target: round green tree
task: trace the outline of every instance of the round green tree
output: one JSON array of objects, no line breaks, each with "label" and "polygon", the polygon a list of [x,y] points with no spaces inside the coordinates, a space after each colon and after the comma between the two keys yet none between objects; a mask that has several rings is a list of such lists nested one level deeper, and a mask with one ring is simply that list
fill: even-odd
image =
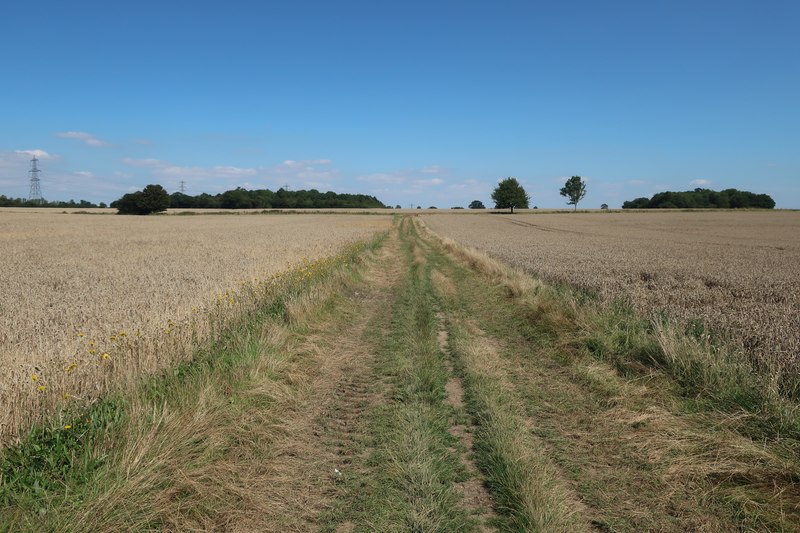
[{"label": "round green tree", "polygon": [[110,206],[118,208],[118,214],[126,214],[145,215],[165,211],[170,205],[170,197],[166,190],[160,185],[154,184],[148,185],[141,191],[126,194]]},{"label": "round green tree", "polygon": [[474,200],[468,205],[469,209],[485,209],[485,207],[483,203],[479,200]]},{"label": "round green tree", "polygon": [[530,198],[524,189],[514,177],[509,177],[500,181],[490,197],[495,203],[495,208],[505,209],[510,208],[512,215],[515,208],[527,209]]},{"label": "round green tree", "polygon": [[586,185],[579,175],[570,177],[560,191],[560,195],[569,198],[568,205],[574,205],[576,211],[579,201],[585,197],[586,193]]}]

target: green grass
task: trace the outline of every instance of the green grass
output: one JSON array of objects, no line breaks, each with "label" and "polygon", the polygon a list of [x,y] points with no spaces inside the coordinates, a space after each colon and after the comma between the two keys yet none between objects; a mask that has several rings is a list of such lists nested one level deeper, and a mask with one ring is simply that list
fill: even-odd
[{"label": "green grass", "polygon": [[387,331],[373,330],[371,334],[379,350],[374,372],[377,379],[387,382],[388,401],[371,409],[367,416],[365,446],[370,452],[362,471],[348,480],[346,494],[326,521],[328,529],[333,529],[334,524],[349,521],[357,525],[355,531],[410,531],[441,532],[474,530],[475,522],[459,504],[461,497],[454,484],[466,478],[467,474],[456,451],[457,439],[448,432],[453,411],[446,401],[445,386],[449,373],[437,342],[438,325],[434,298],[430,289],[429,266],[414,261],[413,241],[405,237],[403,253],[406,266],[403,280],[395,296]]}]

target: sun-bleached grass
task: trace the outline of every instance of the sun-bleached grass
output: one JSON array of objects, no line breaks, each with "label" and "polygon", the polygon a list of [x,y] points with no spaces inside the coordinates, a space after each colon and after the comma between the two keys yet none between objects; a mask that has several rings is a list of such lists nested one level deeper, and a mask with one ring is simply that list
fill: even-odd
[{"label": "sun-bleached grass", "polygon": [[[794,530],[797,522],[797,473],[798,411],[795,405],[773,395],[765,379],[740,359],[706,339],[694,337],[664,318],[650,322],[625,305],[609,306],[578,291],[534,281],[535,288],[514,296],[505,285],[524,274],[475,250],[458,250],[461,245],[449,243],[446,252],[482,276],[484,283],[444,261],[432,262],[450,274],[450,284],[444,275],[433,278],[442,298],[463,313],[462,327],[453,319],[450,341],[463,366],[468,402],[475,414],[482,417],[476,436],[484,440],[484,468],[499,467],[495,477],[505,486],[516,487],[499,498],[501,505],[515,510],[520,518],[558,511],[558,501],[531,506],[529,513],[522,499],[528,493],[541,503],[557,493],[518,483],[527,461],[544,468],[531,470],[540,488],[545,481],[572,476],[574,483],[566,483],[580,494],[586,516],[596,527],[623,530]],[[545,452],[535,456],[536,446],[526,445],[506,473],[500,453],[514,455],[514,439],[531,431],[541,440]],[[564,510],[581,510],[566,497]],[[493,420],[492,411],[504,415]],[[496,346],[504,347],[498,359]],[[537,523],[548,518],[538,515]]]},{"label": "sun-bleached grass", "polygon": [[[214,345],[198,352],[192,361],[174,366],[169,373],[139,380],[139,386],[105,396],[86,410],[66,414],[62,422],[50,420],[38,434],[29,436],[23,443],[0,452],[0,531],[7,527],[14,531],[73,530],[76,526],[97,531],[146,530],[213,530],[237,524],[238,530],[267,530],[259,520],[281,512],[283,502],[273,489],[278,475],[296,476],[297,472],[278,472],[270,460],[297,450],[299,445],[292,437],[298,425],[313,423],[311,419],[301,422],[291,413],[305,410],[315,373],[308,368],[314,358],[296,355],[314,346],[306,331],[322,323],[346,321],[335,309],[341,293],[347,293],[359,280],[383,238],[379,237],[346,247],[336,256],[303,266],[286,276],[292,280],[272,289],[270,298],[223,333]],[[324,369],[329,354],[319,354]],[[304,454],[314,458],[313,449]]]},{"label": "sun-bleached grass", "polygon": [[796,438],[800,436],[800,407],[795,400],[787,399],[782,386],[786,376],[778,372],[763,372],[753,367],[734,345],[717,343],[711,336],[686,334],[685,325],[679,319],[656,315],[650,318],[640,315],[634,308],[618,299],[614,301],[586,297],[581,291],[546,283],[492,257],[485,252],[439,236],[419,222],[423,233],[439,242],[446,251],[503,288],[507,296],[519,300],[526,323],[538,333],[539,342],[555,343],[564,351],[585,351],[612,365],[623,375],[644,375],[654,368],[664,370],[673,378],[685,397],[698,401],[698,407],[735,411],[743,409],[752,414],[742,426],[744,433],[760,438],[764,436]]},{"label": "sun-bleached grass", "polygon": [[0,213],[0,368],[0,445],[17,440],[21,431],[59,407],[86,405],[117,385],[136,382],[138,377],[190,359],[197,346],[219,334],[231,321],[255,308],[264,295],[293,276],[303,276],[351,242],[364,239],[389,226],[391,218],[337,215],[202,217],[126,217],[16,211]]},{"label": "sun-bleached grass", "polygon": [[549,282],[559,283],[596,293],[606,302],[625,299],[644,315],[665,312],[697,336],[710,336],[728,344],[753,366],[768,375],[784,397],[800,397],[800,290],[800,240],[800,212],[648,212],[644,213],[605,213],[492,215],[462,216],[444,214],[424,217],[424,221],[439,235],[478,249]]}]

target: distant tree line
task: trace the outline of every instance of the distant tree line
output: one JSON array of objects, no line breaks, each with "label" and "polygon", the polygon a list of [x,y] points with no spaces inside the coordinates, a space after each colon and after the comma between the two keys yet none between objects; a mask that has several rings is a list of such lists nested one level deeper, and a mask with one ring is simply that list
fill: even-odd
[{"label": "distant tree line", "polygon": [[771,209],[775,207],[775,202],[768,194],[760,194],[734,189],[727,189],[719,192],[701,188],[697,188],[692,191],[676,192],[669,191],[657,193],[650,198],[643,197],[624,202],[621,208],[625,209],[676,208],[758,208]]},{"label": "distant tree line", "polygon": [[10,198],[0,194],[0,207],[36,207],[59,208],[89,208],[106,207],[106,203],[95,204],[85,200],[81,200],[77,202],[73,200],[65,201],[54,201],[40,200],[32,201],[22,198]]},{"label": "distant tree line", "polygon": [[239,188],[214,195],[205,193],[193,196],[177,192],[170,195],[170,208],[209,208],[242,209],[289,208],[385,208],[386,206],[375,197],[362,194],[335,193],[330,191],[323,193],[315,189],[291,191],[281,188],[274,192],[268,189],[248,190]]}]

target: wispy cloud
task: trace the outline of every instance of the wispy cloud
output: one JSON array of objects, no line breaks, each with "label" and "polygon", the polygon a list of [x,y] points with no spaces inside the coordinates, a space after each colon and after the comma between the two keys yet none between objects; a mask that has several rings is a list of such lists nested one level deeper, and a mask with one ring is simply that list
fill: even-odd
[{"label": "wispy cloud", "polygon": [[413,181],[414,184],[420,186],[435,186],[443,184],[444,180],[437,178],[433,178],[431,179],[417,179]]},{"label": "wispy cloud", "polygon": [[276,188],[288,186],[295,189],[307,189],[330,190],[334,189],[339,178],[339,172],[330,166],[333,162],[329,159],[320,159],[298,160],[286,160],[280,164],[269,167],[259,167],[259,173],[271,188]]},{"label": "wispy cloud", "polygon": [[368,183],[383,184],[401,184],[405,183],[409,180],[404,174],[398,173],[382,173],[380,172],[371,174],[358,176],[357,180]]},{"label": "wispy cloud", "polygon": [[421,172],[425,174],[439,174],[444,173],[448,170],[439,165],[429,165],[421,169]]},{"label": "wispy cloud", "polygon": [[56,134],[58,137],[77,140],[82,142],[89,146],[98,147],[108,146],[110,143],[100,140],[90,133],[77,131],[68,131],[66,132],[60,132]]},{"label": "wispy cloud", "polygon": [[[146,178],[152,182],[159,182],[169,190],[176,189],[183,180],[188,190],[193,193],[206,192],[213,193],[231,189],[237,187],[252,188],[277,188],[287,186],[294,189],[331,189],[338,175],[337,171],[329,167],[331,160],[327,159],[299,160],[287,160],[271,167],[242,167],[226,165],[220,165],[205,167],[176,165],[170,162],[153,158],[141,159],[127,157],[122,159],[122,163],[130,167],[141,169],[138,173],[147,172]],[[137,181],[143,180],[141,174]]]},{"label": "wispy cloud", "polygon": [[122,158],[122,163],[129,166],[140,167],[155,167],[160,166],[164,164],[163,162],[157,159],[147,158],[149,159],[137,159],[128,157]]},{"label": "wispy cloud", "polygon": [[712,181],[705,179],[696,179],[691,181],[690,180],[689,184],[694,186],[701,187],[710,186],[712,183]]},{"label": "wispy cloud", "polygon": [[320,159],[316,160],[302,160],[298,161],[292,160],[285,160],[282,165],[289,168],[304,168],[312,167],[318,165],[326,165],[332,163],[332,161],[328,159]]},{"label": "wispy cloud", "polygon": [[25,157],[36,157],[43,160],[56,158],[58,156],[52,155],[45,151],[40,149],[34,149],[32,150],[15,150],[15,153]]},{"label": "wispy cloud", "polygon": [[[59,157],[40,149],[0,151],[0,194],[11,197],[27,197],[29,192],[29,179],[30,159],[35,156],[44,161],[56,161]],[[53,177],[49,168],[45,168],[45,172],[42,173],[41,179],[49,180]],[[44,193],[48,193],[43,187]]]},{"label": "wispy cloud", "polygon": [[87,170],[72,171],[63,168],[63,160],[57,156],[40,149],[27,150],[0,151],[0,194],[12,197],[27,197],[29,193],[29,160],[33,155],[42,160],[40,177],[43,196],[49,200],[85,199],[97,202],[108,202],[121,196],[126,190],[127,185],[103,175],[99,175]]}]

